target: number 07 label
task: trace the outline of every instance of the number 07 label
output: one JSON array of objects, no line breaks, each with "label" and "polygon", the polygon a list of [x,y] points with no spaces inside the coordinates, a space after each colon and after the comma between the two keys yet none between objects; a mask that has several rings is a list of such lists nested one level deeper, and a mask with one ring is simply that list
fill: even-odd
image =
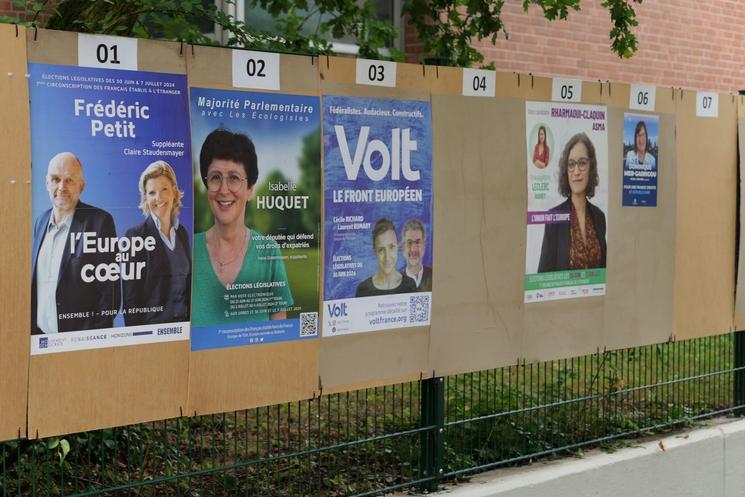
[{"label": "number 07 label", "polygon": [[234,49],[232,52],[232,83],[234,87],[267,90],[280,90],[280,55],[276,53],[260,52]]},{"label": "number 07 label", "polygon": [[696,99],[696,116],[701,117],[718,117],[718,94],[714,92],[708,92],[698,91]]}]

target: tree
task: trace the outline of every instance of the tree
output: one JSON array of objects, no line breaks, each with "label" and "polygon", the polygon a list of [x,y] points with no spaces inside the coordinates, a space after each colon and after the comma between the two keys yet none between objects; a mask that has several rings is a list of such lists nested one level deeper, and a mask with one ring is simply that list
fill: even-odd
[{"label": "tree", "polygon": [[[470,44],[475,40],[489,39],[494,43],[501,32],[506,38],[510,37],[500,17],[505,0],[405,0],[402,9],[416,29],[425,50],[441,64],[464,67],[468,67],[484,62],[484,56]],[[637,49],[637,40],[631,29],[638,25],[632,3],[642,4],[642,0],[604,0],[601,5],[609,11],[613,26],[610,32],[611,49],[621,57],[626,58],[633,56]],[[571,10],[580,11],[580,0],[523,0],[523,8],[526,12],[531,4],[538,5],[542,10],[545,18],[552,20],[567,18]]]},{"label": "tree", "polygon": [[[253,0],[253,4],[267,11],[275,20],[274,32],[262,32],[216,8],[214,2],[201,0],[61,0],[50,4],[50,0],[12,0],[16,6],[25,9],[21,16],[14,18],[0,16],[1,21],[80,32],[178,40],[191,43],[218,44],[203,33],[199,26],[216,24],[228,33],[227,45],[268,50],[310,54],[334,54],[328,37],[340,38],[350,35],[357,41],[360,56],[373,59],[390,58],[401,60],[402,53],[385,47],[397,34],[391,23],[378,20],[371,0]],[[500,17],[505,0],[404,0],[402,12],[414,26],[426,52],[440,64],[467,67],[484,62],[484,56],[470,44],[474,40],[491,39],[494,43],[501,33],[508,39],[508,33]],[[633,4],[641,4],[643,0],[603,0],[601,4],[608,11],[613,25],[609,33],[612,51],[624,58],[632,57],[637,49],[637,41],[632,29],[638,25]],[[523,0],[524,11],[532,4],[539,6],[548,20],[566,19],[571,11],[580,11],[580,0]],[[313,30],[308,34],[307,28],[314,23]],[[230,5],[237,0],[226,0]],[[40,16],[45,11],[49,16]]]}]

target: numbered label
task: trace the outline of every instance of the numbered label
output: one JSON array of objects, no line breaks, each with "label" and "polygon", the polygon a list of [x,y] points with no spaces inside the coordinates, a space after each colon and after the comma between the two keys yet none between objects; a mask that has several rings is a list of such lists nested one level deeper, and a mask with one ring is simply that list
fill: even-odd
[{"label": "numbered label", "polygon": [[696,103],[696,115],[699,117],[718,117],[718,94],[714,92],[697,92]]},{"label": "numbered label", "polygon": [[577,102],[581,102],[582,84],[581,80],[575,79],[564,79],[554,78],[552,84],[552,100],[556,101]]},{"label": "numbered label", "polygon": [[651,111],[655,110],[656,87],[652,85],[632,85],[631,87],[629,101],[629,108],[636,110]]},{"label": "numbered label", "polygon": [[363,59],[358,59],[356,65],[356,84],[392,87],[396,87],[396,63],[391,61],[379,61]]},{"label": "numbered label", "polygon": [[84,34],[80,33],[78,37],[78,65],[82,67],[107,68],[125,70],[138,70],[138,40],[133,38],[127,38],[112,36]]},{"label": "numbered label", "polygon": [[495,97],[496,72],[487,70],[471,69],[467,68],[463,70],[463,77],[462,94],[465,96],[474,96]]},{"label": "numbered label", "polygon": [[232,50],[232,83],[234,87],[269,90],[280,90],[280,55],[276,53],[271,53],[241,50]]}]

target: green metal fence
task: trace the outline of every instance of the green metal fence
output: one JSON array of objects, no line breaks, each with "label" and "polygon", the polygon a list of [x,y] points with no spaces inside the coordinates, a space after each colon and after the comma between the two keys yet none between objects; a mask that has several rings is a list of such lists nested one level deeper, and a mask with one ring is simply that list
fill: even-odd
[{"label": "green metal fence", "polygon": [[736,412],[745,403],[745,337],[741,333],[606,352],[563,360],[520,365],[460,375],[323,396],[311,400],[216,415],[188,417],[40,440],[18,440],[0,444],[2,496],[307,496],[365,496],[409,488],[432,490],[445,481],[463,478],[472,473],[608,443],[644,432],[679,426],[704,417]]}]

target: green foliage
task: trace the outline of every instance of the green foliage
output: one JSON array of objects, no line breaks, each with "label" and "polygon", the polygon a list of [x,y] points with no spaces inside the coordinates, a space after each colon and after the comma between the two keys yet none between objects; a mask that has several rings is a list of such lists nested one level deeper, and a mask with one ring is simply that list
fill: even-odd
[{"label": "green foliage", "polygon": [[[14,22],[28,26],[36,26],[77,32],[175,40],[191,43],[215,45],[219,43],[203,33],[205,26],[216,26],[227,34],[226,45],[231,46],[309,54],[333,54],[332,46],[328,39],[330,34],[337,38],[353,36],[359,46],[359,54],[364,57],[378,59],[389,56],[400,59],[402,55],[396,51],[382,51],[396,35],[396,31],[390,22],[378,20],[372,0],[361,2],[354,0],[253,0],[253,5],[267,10],[275,20],[274,32],[262,31],[216,7],[215,2],[202,0],[64,0],[51,6],[50,1],[14,0],[14,5],[21,10],[19,17],[0,17],[0,22]],[[314,30],[309,34],[307,28],[312,21]],[[223,4],[235,4],[236,0],[226,0]]]},{"label": "green foliage", "polygon": [[[488,39],[494,44],[501,32],[508,39],[508,32],[500,17],[505,0],[404,0],[402,12],[409,16],[409,21],[414,25],[426,51],[441,65],[467,67],[484,62],[484,56],[478,50],[471,46],[472,41]],[[608,10],[613,26],[610,32],[611,49],[621,57],[629,58],[637,51],[637,40],[631,29],[638,25],[632,3],[641,4],[642,0],[606,0],[601,5]],[[580,11],[580,0],[523,0],[523,8],[526,12],[531,4],[539,6],[542,10],[545,18],[552,21],[567,19],[571,11]]]},{"label": "green foliage", "polygon": [[[252,0],[251,6],[262,8],[272,16],[275,23],[271,32],[263,31],[247,21],[237,19],[218,8],[212,0],[62,0],[50,7],[50,0],[13,0],[14,6],[22,10],[18,17],[0,17],[0,21],[79,32],[168,39],[203,44],[218,44],[203,33],[204,27],[214,25],[227,34],[226,45],[258,49],[318,55],[334,53],[329,38],[353,37],[359,47],[359,56],[372,59],[390,58],[402,60],[402,52],[387,47],[397,35],[392,23],[378,19],[373,0]],[[477,40],[489,39],[493,44],[501,33],[508,39],[508,32],[500,17],[505,0],[404,0],[402,13],[408,16],[428,54],[437,64],[464,67],[484,64],[484,55],[470,44]],[[632,30],[638,24],[633,4],[641,4],[643,0],[604,0],[600,5],[608,10],[612,26],[609,34],[611,50],[623,58],[630,58],[637,50],[637,40]],[[566,20],[571,12],[580,10],[580,0],[523,0],[523,9],[527,11],[530,5],[539,6],[547,20]],[[49,13],[46,25],[40,21],[42,13]],[[233,4],[238,0],[225,0],[224,4]]]}]

